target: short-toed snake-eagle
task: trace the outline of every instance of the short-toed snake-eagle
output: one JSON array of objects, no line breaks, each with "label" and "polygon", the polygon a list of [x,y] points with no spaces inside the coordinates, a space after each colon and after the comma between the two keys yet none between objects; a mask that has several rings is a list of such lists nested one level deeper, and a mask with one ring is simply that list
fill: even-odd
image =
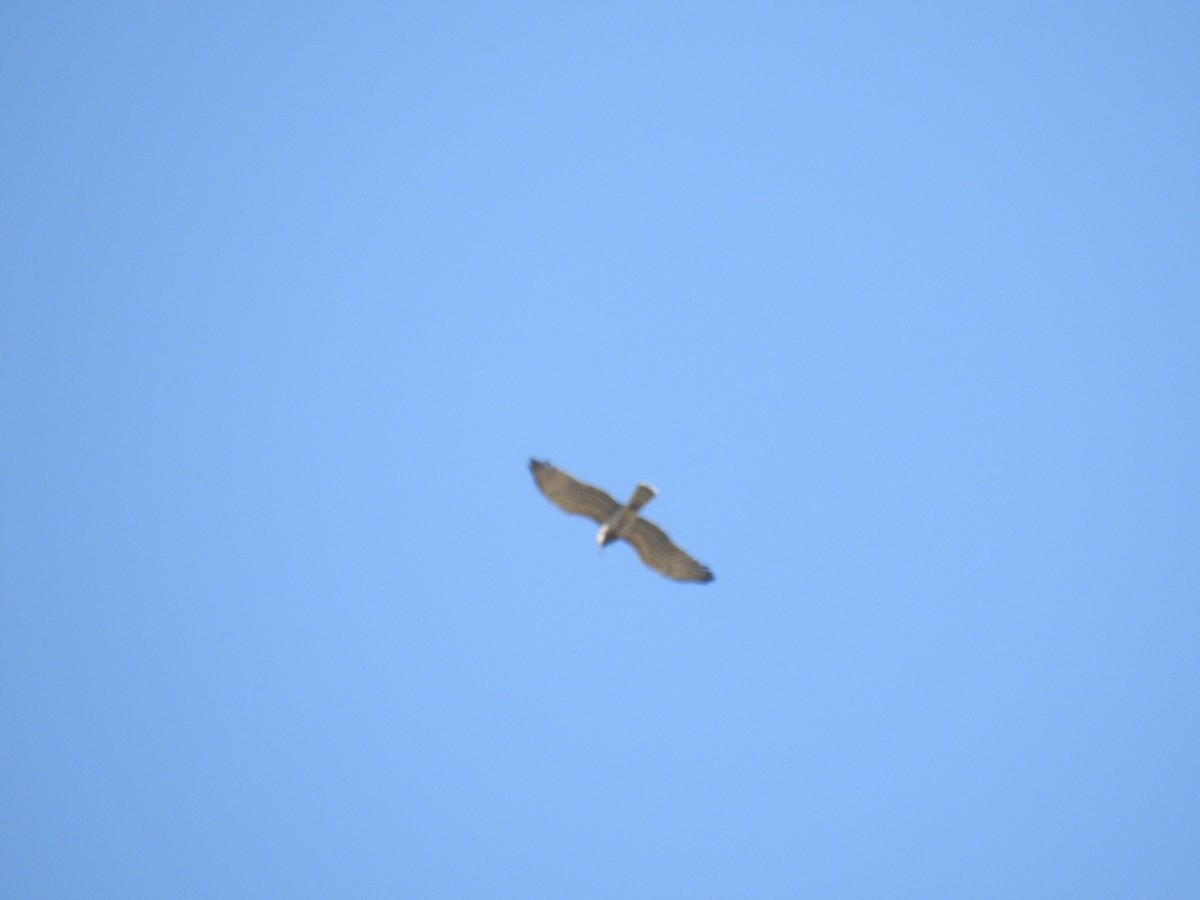
[{"label": "short-toed snake-eagle", "polygon": [[695,560],[674,543],[661,528],[639,515],[640,510],[656,496],[656,489],[646,484],[639,484],[628,503],[622,506],[605,491],[581,481],[546,462],[531,459],[530,468],[538,486],[548,499],[566,512],[585,516],[600,524],[597,541],[601,548],[618,539],[624,539],[634,547],[644,564],[677,581],[711,582],[714,577],[709,569]]}]

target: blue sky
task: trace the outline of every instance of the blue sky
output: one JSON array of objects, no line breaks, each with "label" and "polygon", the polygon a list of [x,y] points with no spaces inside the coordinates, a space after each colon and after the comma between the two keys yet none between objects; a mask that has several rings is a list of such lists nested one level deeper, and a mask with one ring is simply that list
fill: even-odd
[{"label": "blue sky", "polygon": [[[20,897],[1193,897],[1200,894],[1200,345],[1200,12],[1188,3],[886,4],[68,4],[9,2],[0,13],[2,288],[0,430],[0,879]],[[625,544],[596,553],[593,525],[557,512],[533,489],[528,457],[543,457],[620,495],[646,479],[661,492],[647,512],[717,574],[711,586],[677,585],[643,568]]]}]

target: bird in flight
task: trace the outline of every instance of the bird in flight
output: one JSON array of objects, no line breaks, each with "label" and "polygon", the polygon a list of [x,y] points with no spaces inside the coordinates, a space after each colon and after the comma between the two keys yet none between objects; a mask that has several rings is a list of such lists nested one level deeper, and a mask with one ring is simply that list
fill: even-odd
[{"label": "bird in flight", "polygon": [[634,547],[644,564],[675,580],[690,582],[710,582],[714,577],[710,570],[695,560],[673,542],[661,528],[640,516],[640,510],[656,496],[656,490],[648,484],[639,484],[627,504],[621,505],[605,491],[583,482],[544,461],[530,459],[530,469],[539,488],[548,499],[567,513],[583,515],[601,525],[596,540],[601,548],[618,539],[624,539]]}]

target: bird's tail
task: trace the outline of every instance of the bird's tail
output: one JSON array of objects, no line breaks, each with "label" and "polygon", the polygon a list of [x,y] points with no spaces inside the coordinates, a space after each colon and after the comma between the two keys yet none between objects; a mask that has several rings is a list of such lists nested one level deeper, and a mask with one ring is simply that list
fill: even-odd
[{"label": "bird's tail", "polygon": [[656,490],[651,486],[643,483],[638,485],[628,505],[629,511],[636,512],[652,500],[656,495]]}]

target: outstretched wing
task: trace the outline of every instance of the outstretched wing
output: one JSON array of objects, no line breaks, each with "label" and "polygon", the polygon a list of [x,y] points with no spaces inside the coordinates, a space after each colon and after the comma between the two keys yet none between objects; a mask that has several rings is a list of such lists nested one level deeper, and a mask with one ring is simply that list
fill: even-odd
[{"label": "outstretched wing", "polygon": [[567,513],[583,515],[602,525],[620,506],[613,498],[601,489],[585,483],[546,462],[530,459],[530,469],[542,493],[556,505]]},{"label": "outstretched wing", "polygon": [[673,542],[661,528],[644,518],[638,518],[622,536],[635,548],[643,563],[668,577],[680,581],[711,582],[714,577],[709,569],[695,560]]}]

